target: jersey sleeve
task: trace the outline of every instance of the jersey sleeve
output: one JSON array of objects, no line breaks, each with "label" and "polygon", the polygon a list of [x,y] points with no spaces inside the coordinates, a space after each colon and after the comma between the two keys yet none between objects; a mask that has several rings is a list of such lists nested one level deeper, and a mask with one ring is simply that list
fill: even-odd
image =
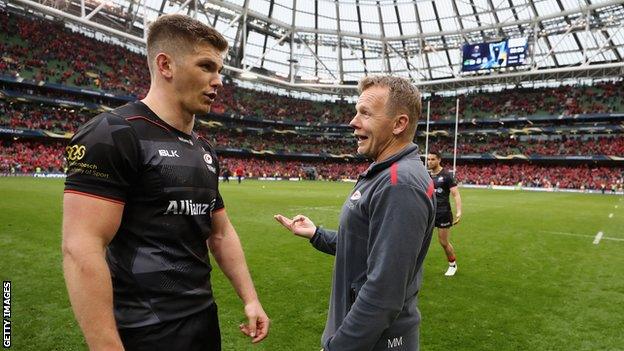
[{"label": "jersey sleeve", "polygon": [[310,243],[318,250],[325,253],[335,256],[336,252],[337,238],[337,232],[319,227],[318,226],[314,235],[310,240]]},{"label": "jersey sleeve", "polygon": [[126,202],[127,196],[137,176],[140,166],[140,148],[138,138],[132,127],[125,119],[107,114],[97,116],[81,127],[71,140],[65,151],[68,167],[65,189],[65,193],[78,193],[122,203]]},{"label": "jersey sleeve", "polygon": [[457,184],[453,173],[449,172],[447,172],[448,177],[447,175],[448,188],[450,189],[456,186],[457,186]]},{"label": "jersey sleeve", "polygon": [[216,189],[217,189],[216,200],[215,205],[213,211],[221,210],[221,209],[225,208],[225,205],[222,197],[220,193],[219,186],[220,165],[216,152],[213,148],[211,151],[212,151],[213,157],[215,161],[216,177],[217,179],[216,184],[217,182]]}]

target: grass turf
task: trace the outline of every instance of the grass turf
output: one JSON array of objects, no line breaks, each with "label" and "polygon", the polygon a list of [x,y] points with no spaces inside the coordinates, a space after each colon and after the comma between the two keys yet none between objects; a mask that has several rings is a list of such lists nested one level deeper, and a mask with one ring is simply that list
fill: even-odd
[{"label": "grass turf", "polygon": [[[452,232],[452,241],[457,251],[459,270],[456,277],[443,277],[446,265],[442,250],[434,240],[425,263],[425,278],[420,297],[420,307],[423,317],[421,329],[421,350],[623,350],[624,310],[624,254],[624,201],[622,197],[581,194],[519,192],[463,189],[464,219]],[[333,258],[316,251],[305,240],[291,236],[271,218],[278,211],[284,215],[307,214],[318,224],[335,228],[340,207],[352,185],[320,182],[262,182],[246,181],[240,185],[232,182],[221,187],[229,215],[240,235],[261,301],[273,321],[269,339],[254,347],[238,332],[237,325],[243,321],[242,307],[227,281],[218,269],[214,271],[213,284],[219,307],[224,350],[317,350],[325,319],[330,287]],[[14,350],[82,350],[86,348],[71,311],[62,276],[60,244],[62,181],[30,178],[0,178],[0,253],[1,279],[12,281],[12,341]],[[599,230],[606,236],[597,246],[591,243]]]}]

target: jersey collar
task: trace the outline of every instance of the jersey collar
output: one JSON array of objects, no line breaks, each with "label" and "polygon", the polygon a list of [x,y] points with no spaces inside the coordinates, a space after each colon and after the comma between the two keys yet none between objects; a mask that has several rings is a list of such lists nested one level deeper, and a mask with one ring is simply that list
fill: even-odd
[{"label": "jersey collar", "polygon": [[359,175],[363,178],[370,177],[383,170],[389,167],[394,163],[408,155],[418,152],[418,145],[410,142],[407,147],[393,155],[387,159],[379,163],[373,162],[366,171],[365,171]]}]

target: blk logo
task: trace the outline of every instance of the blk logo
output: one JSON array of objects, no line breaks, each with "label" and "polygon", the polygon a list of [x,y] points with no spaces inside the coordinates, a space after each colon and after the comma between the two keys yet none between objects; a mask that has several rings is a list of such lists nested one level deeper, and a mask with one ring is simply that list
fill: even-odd
[{"label": "blk logo", "polygon": [[160,156],[163,157],[180,157],[178,154],[178,150],[158,150]]}]

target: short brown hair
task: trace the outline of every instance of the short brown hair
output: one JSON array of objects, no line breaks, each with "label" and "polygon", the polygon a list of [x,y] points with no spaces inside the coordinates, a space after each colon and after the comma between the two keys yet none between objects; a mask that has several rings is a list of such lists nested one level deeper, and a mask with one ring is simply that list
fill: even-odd
[{"label": "short brown hair", "polygon": [[429,151],[429,154],[434,156],[438,159],[440,160],[442,159],[441,154],[440,152],[436,151]]},{"label": "short brown hair", "polygon": [[158,53],[165,51],[171,53],[183,53],[192,52],[198,44],[207,44],[222,52],[226,51],[228,47],[228,42],[216,29],[197,20],[185,15],[175,14],[169,14],[158,17],[149,27],[147,38],[147,55],[150,72],[152,72],[152,62]]},{"label": "short brown hair", "polygon": [[389,96],[386,105],[388,114],[394,116],[400,113],[406,113],[409,119],[408,132],[412,134],[412,139],[416,130],[416,126],[421,114],[421,95],[418,89],[405,78],[385,75],[377,75],[373,76],[367,76],[361,79],[358,86],[358,90],[360,94],[367,89],[373,86],[389,87]]}]

